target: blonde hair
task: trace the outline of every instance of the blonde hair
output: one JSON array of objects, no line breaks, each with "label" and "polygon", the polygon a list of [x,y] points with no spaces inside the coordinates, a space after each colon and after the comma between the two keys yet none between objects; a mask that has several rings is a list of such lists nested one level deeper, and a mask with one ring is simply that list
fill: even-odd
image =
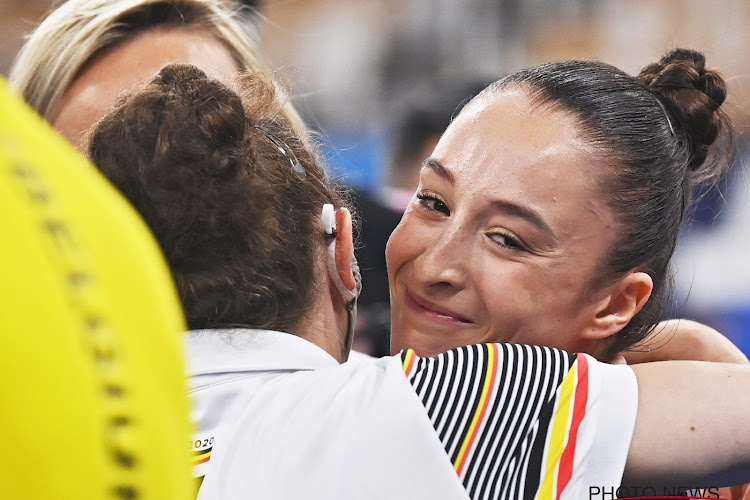
[{"label": "blonde hair", "polygon": [[[193,27],[207,30],[228,49],[242,70],[267,72],[267,66],[253,45],[253,35],[247,25],[238,20],[238,10],[225,0],[69,0],[50,13],[30,36],[15,59],[9,78],[12,85],[39,114],[48,117],[72,82],[90,61],[105,50],[125,41],[146,30],[159,27]],[[298,132],[305,134],[303,122],[287,98],[283,110]]]}]

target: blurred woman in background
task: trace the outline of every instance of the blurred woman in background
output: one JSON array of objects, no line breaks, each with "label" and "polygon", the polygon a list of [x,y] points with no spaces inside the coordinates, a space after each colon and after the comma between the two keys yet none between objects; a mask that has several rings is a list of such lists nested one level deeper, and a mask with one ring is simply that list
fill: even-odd
[{"label": "blurred woman in background", "polygon": [[[51,12],[29,37],[17,56],[10,74],[11,85],[17,89],[28,103],[79,149],[84,148],[86,131],[102,117],[120,92],[148,80],[165,64],[172,62],[192,63],[216,78],[230,78],[238,71],[267,69],[252,39],[252,30],[247,21],[240,16],[237,3],[226,0],[68,0]],[[289,100],[285,98],[284,111],[300,132],[305,133],[302,122]]]}]

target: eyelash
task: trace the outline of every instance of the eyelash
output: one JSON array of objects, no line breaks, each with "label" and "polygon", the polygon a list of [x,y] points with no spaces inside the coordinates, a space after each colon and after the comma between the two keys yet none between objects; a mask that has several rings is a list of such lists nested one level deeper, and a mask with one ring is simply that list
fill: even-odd
[{"label": "eyelash", "polygon": [[[488,235],[493,242],[499,246],[513,251],[522,252],[528,251],[527,249],[516,236],[509,232],[496,231],[492,233],[488,233]],[[450,215],[450,210],[444,202],[437,196],[433,194],[421,192],[417,194],[420,206],[431,212],[440,213],[444,215]],[[501,236],[512,243],[510,244],[504,243],[494,238],[493,236]],[[437,204],[441,205],[445,209],[435,208]],[[431,202],[435,202],[433,206],[431,206]]]},{"label": "eyelash", "polygon": [[[450,215],[450,210],[444,202],[438,197],[434,195],[422,192],[417,194],[417,196],[420,205],[428,211],[440,213],[446,215]],[[435,205],[440,204],[445,209],[443,210],[429,205],[430,201],[435,202]]]},{"label": "eyelash", "polygon": [[[502,247],[513,251],[524,252],[528,251],[518,238],[508,232],[497,231],[492,233],[487,233],[491,240]],[[507,240],[511,241],[513,243],[511,244],[504,243],[495,239],[494,236],[501,236]]]}]

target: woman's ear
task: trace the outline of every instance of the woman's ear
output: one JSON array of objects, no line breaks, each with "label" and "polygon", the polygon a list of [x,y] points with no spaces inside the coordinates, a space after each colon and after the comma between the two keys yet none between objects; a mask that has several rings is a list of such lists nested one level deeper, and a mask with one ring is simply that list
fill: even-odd
[{"label": "woman's ear", "polygon": [[588,340],[598,340],[607,338],[617,333],[625,327],[635,315],[639,312],[650,297],[653,287],[653,282],[650,276],[644,272],[631,272],[626,276],[610,286],[608,292],[605,297],[601,299],[595,310],[595,315],[592,321],[584,331],[582,337]]},{"label": "woman's ear", "polygon": [[352,264],[354,255],[352,219],[350,212],[347,208],[340,208],[335,212],[336,226],[336,236],[335,257],[336,269],[345,287],[350,290],[356,289],[356,283],[352,269]]}]

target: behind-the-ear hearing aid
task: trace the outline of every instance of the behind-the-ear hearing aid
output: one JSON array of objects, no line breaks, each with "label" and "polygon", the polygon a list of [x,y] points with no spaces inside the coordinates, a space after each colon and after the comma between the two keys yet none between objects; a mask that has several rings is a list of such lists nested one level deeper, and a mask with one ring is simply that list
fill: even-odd
[{"label": "behind-the-ear hearing aid", "polygon": [[327,254],[327,266],[329,275],[334,284],[344,299],[347,307],[348,317],[348,322],[346,344],[346,352],[347,356],[351,349],[353,338],[357,312],[357,300],[362,288],[362,284],[361,275],[358,264],[354,255],[352,255],[351,269],[355,280],[355,287],[352,289],[347,288],[343,282],[338,272],[335,259],[336,242],[335,238],[336,232],[336,223],[335,210],[332,204],[324,204],[321,213],[321,222],[326,235],[332,236],[331,240],[328,245]]}]

